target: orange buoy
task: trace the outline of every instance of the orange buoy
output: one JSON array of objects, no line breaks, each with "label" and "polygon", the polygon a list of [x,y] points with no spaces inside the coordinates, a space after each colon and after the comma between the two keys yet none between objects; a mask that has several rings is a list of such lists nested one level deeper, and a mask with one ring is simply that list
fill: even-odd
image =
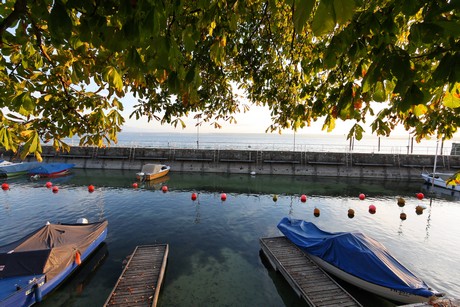
[{"label": "orange buoy", "polygon": [[348,216],[349,218],[353,218],[355,213],[353,209],[349,209],[348,212]]},{"label": "orange buoy", "polygon": [[192,193],[191,198],[194,202],[197,198],[197,194],[196,193]]},{"label": "orange buoy", "polygon": [[418,205],[417,207],[416,205],[416,214],[419,215],[423,214],[423,212],[424,208],[422,206]]},{"label": "orange buoy", "polygon": [[365,194],[361,193],[359,195],[359,199],[362,200],[366,199],[365,198]]},{"label": "orange buoy", "polygon": [[308,197],[304,194],[300,196],[302,197],[300,198],[301,200],[301,202],[306,202],[307,198]]},{"label": "orange buoy", "polygon": [[79,251],[76,251],[75,256],[75,261],[76,265],[80,265],[81,263],[81,255]]},{"label": "orange buoy", "polygon": [[314,208],[314,215],[315,217],[319,217],[320,215],[320,210],[318,208]]},{"label": "orange buoy", "polygon": [[136,189],[137,187],[138,189],[138,183],[134,182],[132,185],[132,187]]},{"label": "orange buoy", "polygon": [[224,201],[227,199],[227,195],[224,193],[222,193],[221,196],[221,200]]},{"label": "orange buoy", "polygon": [[5,190],[9,190],[9,184],[7,183],[3,183],[2,186],[2,190],[7,191]]},{"label": "orange buoy", "polygon": [[166,193],[168,191],[168,187],[165,185],[161,187],[163,188],[162,189],[163,193]]},{"label": "orange buoy", "polygon": [[59,190],[60,189],[56,186],[53,186],[52,191],[53,193],[57,193]]},{"label": "orange buoy", "polygon": [[94,192],[95,188],[93,185],[89,185],[88,188],[88,190],[90,193]]},{"label": "orange buoy", "polygon": [[50,181],[46,182],[46,186],[47,188],[51,188],[52,186],[52,182],[48,182]]}]

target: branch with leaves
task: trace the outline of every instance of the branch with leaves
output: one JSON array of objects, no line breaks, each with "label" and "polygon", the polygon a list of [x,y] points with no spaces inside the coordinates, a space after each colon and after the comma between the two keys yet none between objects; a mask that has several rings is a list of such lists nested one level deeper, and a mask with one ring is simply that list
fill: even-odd
[{"label": "branch with leaves", "polygon": [[415,1],[377,0],[369,1],[349,0],[223,1],[122,1],[6,0],[0,8],[0,146],[16,151],[21,146],[23,157],[33,151],[40,161],[41,142],[52,142],[57,150],[69,150],[63,139],[77,135],[82,146],[102,146],[115,142],[123,124],[123,98],[129,93],[136,97],[137,103],[131,117],[159,121],[163,124],[184,125],[183,119],[195,111],[198,125],[208,122],[219,128],[222,121],[234,122],[233,114],[247,108],[232,90],[236,85],[253,104],[268,106],[273,120],[267,131],[295,130],[309,126],[313,121],[322,120],[326,131],[333,130],[338,120],[355,122],[348,136],[359,140],[365,131],[366,120],[370,119],[371,133],[388,136],[397,125],[402,125],[419,140],[427,137],[452,138],[460,122],[460,47],[459,2],[446,0]]}]

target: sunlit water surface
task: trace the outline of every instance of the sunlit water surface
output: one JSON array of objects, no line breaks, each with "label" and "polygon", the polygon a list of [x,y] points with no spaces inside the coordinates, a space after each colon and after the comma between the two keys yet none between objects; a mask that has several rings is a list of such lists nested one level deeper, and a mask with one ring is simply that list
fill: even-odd
[{"label": "sunlit water surface", "polygon": [[[45,299],[41,306],[102,306],[113,288],[122,270],[122,263],[138,244],[169,243],[170,250],[165,278],[160,295],[159,306],[305,306],[280,274],[273,271],[260,254],[259,238],[282,235],[275,226],[285,216],[311,221],[326,231],[360,231],[383,243],[394,256],[431,286],[451,297],[460,297],[460,205],[457,195],[435,193],[424,186],[421,180],[411,182],[376,181],[341,178],[323,179],[312,177],[229,175],[177,173],[173,172],[162,182],[143,184],[137,189],[132,188],[134,172],[119,171],[75,170],[72,175],[51,180],[60,190],[56,194],[45,187],[46,180],[32,181],[25,178],[9,179],[10,191],[0,191],[0,245],[16,240],[47,222],[74,222],[80,216],[94,222],[105,218],[110,222],[106,243],[88,263],[61,287]],[[391,306],[394,304],[347,285],[348,290],[366,306]],[[415,214],[416,205],[427,206],[422,215]],[[406,205],[401,208],[396,204],[399,196],[406,200]],[[372,204],[378,208],[376,214],[369,214],[368,207]],[[414,196],[421,191],[428,197],[420,201]],[[313,217],[314,207],[321,209],[320,217]],[[355,212],[354,218],[349,218],[346,213],[351,207]],[[87,187],[91,183],[97,188],[93,193],[89,193]],[[303,204],[300,199],[301,194],[307,194],[307,201]],[[161,185],[168,185],[168,193],[161,192]],[[358,200],[359,193],[367,194],[366,200]],[[408,218],[402,222],[399,215],[404,211]],[[196,201],[190,200],[193,192],[199,193]],[[226,193],[227,201],[221,201],[221,193]]]}]

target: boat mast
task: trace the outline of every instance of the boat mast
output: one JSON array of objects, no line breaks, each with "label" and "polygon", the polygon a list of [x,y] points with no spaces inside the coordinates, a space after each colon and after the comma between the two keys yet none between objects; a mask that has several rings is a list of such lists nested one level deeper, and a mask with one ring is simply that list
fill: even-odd
[{"label": "boat mast", "polygon": [[434,185],[434,178],[436,170],[437,162],[437,158],[439,142],[439,139],[437,139],[436,145],[436,149],[434,163],[432,175],[432,179],[431,184],[432,182],[432,188]]}]

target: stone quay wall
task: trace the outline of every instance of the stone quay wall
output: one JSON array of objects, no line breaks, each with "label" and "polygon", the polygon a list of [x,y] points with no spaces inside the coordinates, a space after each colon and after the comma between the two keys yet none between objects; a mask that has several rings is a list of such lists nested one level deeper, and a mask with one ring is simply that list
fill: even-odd
[{"label": "stone quay wall", "polygon": [[[45,162],[63,162],[76,164],[76,168],[93,169],[115,169],[140,171],[143,165],[149,163],[170,164],[171,171],[188,172],[218,173],[255,174],[335,177],[375,178],[394,179],[420,179],[421,172],[431,172],[436,158],[436,170],[440,172],[453,172],[460,169],[460,156],[454,155],[442,155],[436,157],[433,155],[393,154],[382,154],[343,152],[262,151],[240,150],[196,149],[112,147],[103,148],[91,147],[71,147],[70,152],[57,152],[50,146],[44,146],[42,155]],[[33,160],[34,156],[30,156],[27,160]]]}]

